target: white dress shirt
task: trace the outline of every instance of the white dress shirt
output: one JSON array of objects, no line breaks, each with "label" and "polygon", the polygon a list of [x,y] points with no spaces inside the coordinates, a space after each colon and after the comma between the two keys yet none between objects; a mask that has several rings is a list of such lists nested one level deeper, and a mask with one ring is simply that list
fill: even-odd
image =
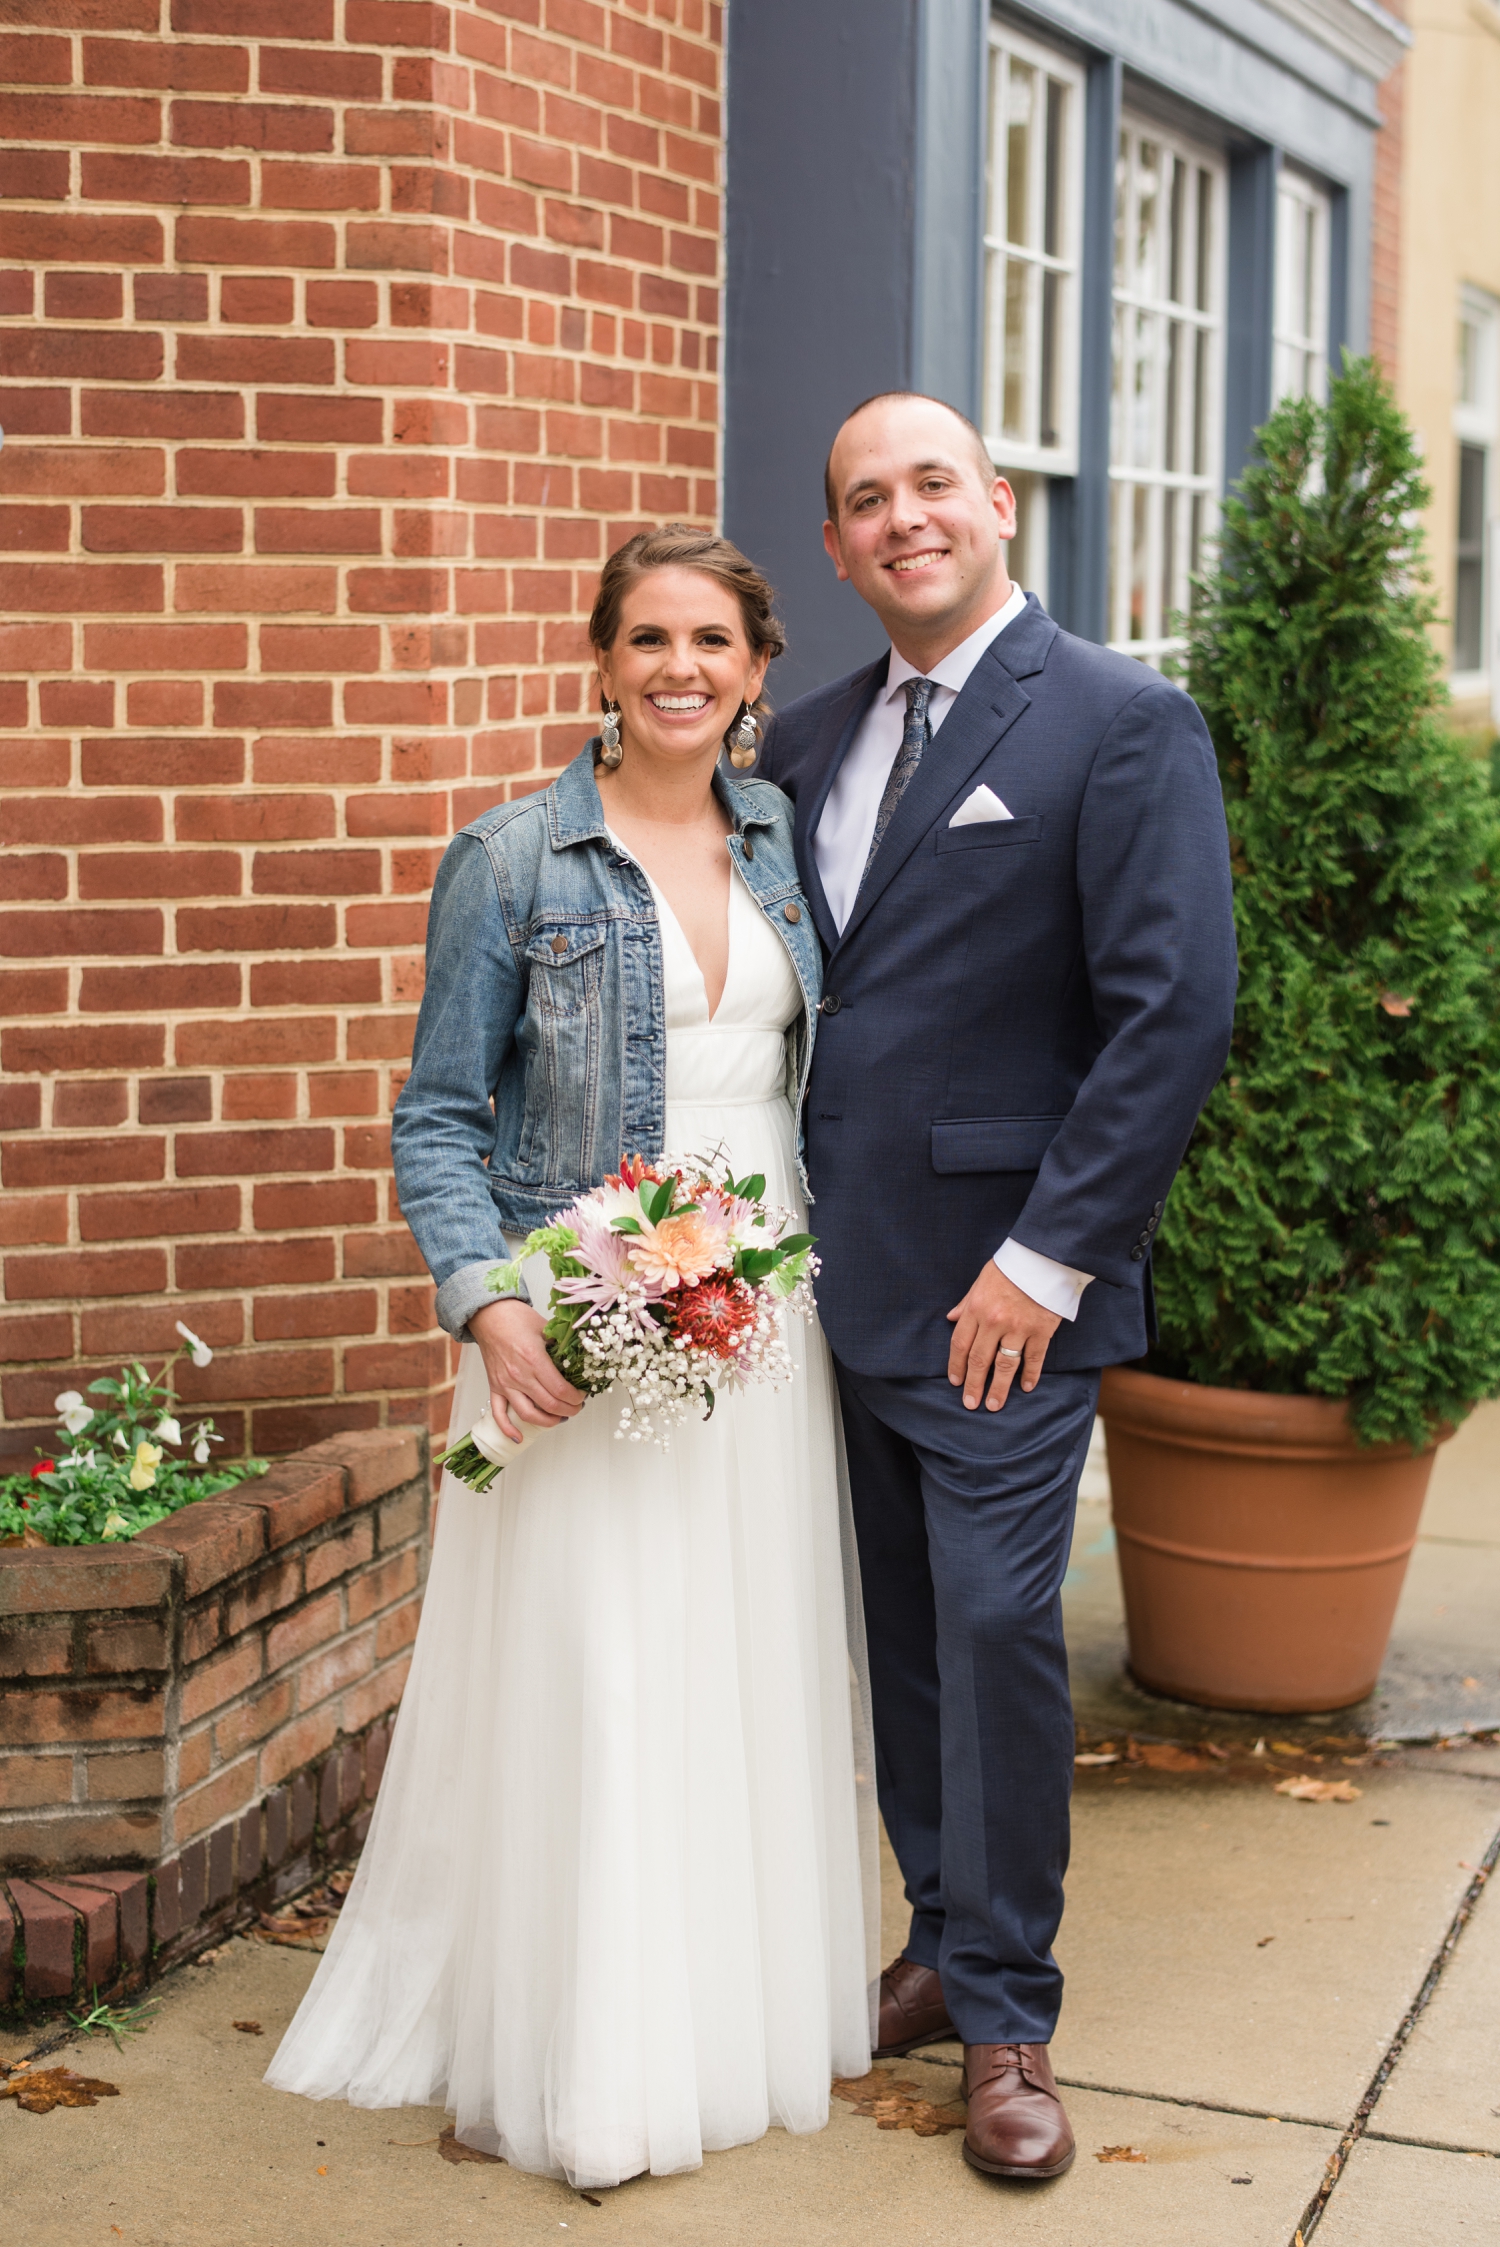
[{"label": "white dress shirt", "polygon": [[[924,675],[935,683],[928,709],[928,722],[933,738],[990,643],[1026,608],[1026,593],[1014,586],[1007,602],[940,662],[924,673],[891,647],[886,685],[867,711],[831,788],[813,838],[814,855],[830,910],[840,933],[847,923],[860,885],[882,795],[900,746],[907,716],[904,682]],[[1093,1278],[1007,1238],[994,1255],[997,1268],[1036,1303],[1069,1321],[1075,1319],[1083,1291]]]}]

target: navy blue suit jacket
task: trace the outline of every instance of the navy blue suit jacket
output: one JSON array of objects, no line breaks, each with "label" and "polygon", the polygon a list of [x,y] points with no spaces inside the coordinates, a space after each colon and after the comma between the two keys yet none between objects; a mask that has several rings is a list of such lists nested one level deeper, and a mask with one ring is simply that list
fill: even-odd
[{"label": "navy blue suit jacket", "polygon": [[[808,1165],[822,1268],[818,1304],[833,1350],[852,1369],[882,1376],[943,1372],[952,1331],[945,1318],[1006,1236],[1096,1278],[1050,1345],[1048,1366],[1072,1370],[1138,1358],[1149,1344],[1149,1251],[1173,1176],[1228,1049],[1237,977],[1226,828],[1214,750],[1192,699],[1137,662],[1061,631],[1033,597],[984,655],[951,708],[900,803],[842,935],[831,918],[811,842],[834,776],[887,672],[887,658],[791,704],[768,725],[756,769],[795,800],[798,868],[827,954],[824,1004],[806,1101]],[[952,828],[953,813],[983,783],[1015,816]]]}]

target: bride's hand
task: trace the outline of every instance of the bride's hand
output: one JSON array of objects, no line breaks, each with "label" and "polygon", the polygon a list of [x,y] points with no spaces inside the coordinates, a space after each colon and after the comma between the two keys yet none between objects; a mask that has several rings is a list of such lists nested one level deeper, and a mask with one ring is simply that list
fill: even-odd
[{"label": "bride's hand", "polygon": [[550,1428],[575,1415],[587,1398],[563,1378],[549,1358],[543,1341],[544,1321],[531,1305],[514,1298],[484,1306],[469,1317],[469,1330],[480,1349],[488,1379],[492,1415],[504,1434],[519,1442],[521,1422]]}]

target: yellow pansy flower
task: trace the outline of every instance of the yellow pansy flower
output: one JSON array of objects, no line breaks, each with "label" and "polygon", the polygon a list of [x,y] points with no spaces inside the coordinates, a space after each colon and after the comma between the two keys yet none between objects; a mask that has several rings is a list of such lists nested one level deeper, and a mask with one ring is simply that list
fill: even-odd
[{"label": "yellow pansy flower", "polygon": [[130,1484],[133,1490],[143,1491],[153,1487],[156,1479],[155,1472],[163,1457],[162,1449],[142,1440],[137,1446],[129,1477]]}]

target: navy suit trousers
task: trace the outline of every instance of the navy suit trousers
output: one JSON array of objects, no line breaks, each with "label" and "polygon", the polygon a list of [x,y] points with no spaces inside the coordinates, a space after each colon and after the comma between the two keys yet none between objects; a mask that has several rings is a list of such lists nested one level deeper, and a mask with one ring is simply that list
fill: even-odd
[{"label": "navy suit trousers", "polygon": [[1030,1395],[1014,1385],[1002,1411],[967,1410],[945,1375],[899,1378],[857,1373],[837,1361],[870,1654],[879,1802],[913,1912],[905,1956],[940,1971],[951,2018],[964,2043],[1051,2040],[1061,2002],[1062,1976],[1050,1953],[1063,1908],[1074,1740],[1060,1594],[1070,1548],[1078,1483],[1090,1439],[1100,1379],[1097,1370],[1044,1372]]}]

